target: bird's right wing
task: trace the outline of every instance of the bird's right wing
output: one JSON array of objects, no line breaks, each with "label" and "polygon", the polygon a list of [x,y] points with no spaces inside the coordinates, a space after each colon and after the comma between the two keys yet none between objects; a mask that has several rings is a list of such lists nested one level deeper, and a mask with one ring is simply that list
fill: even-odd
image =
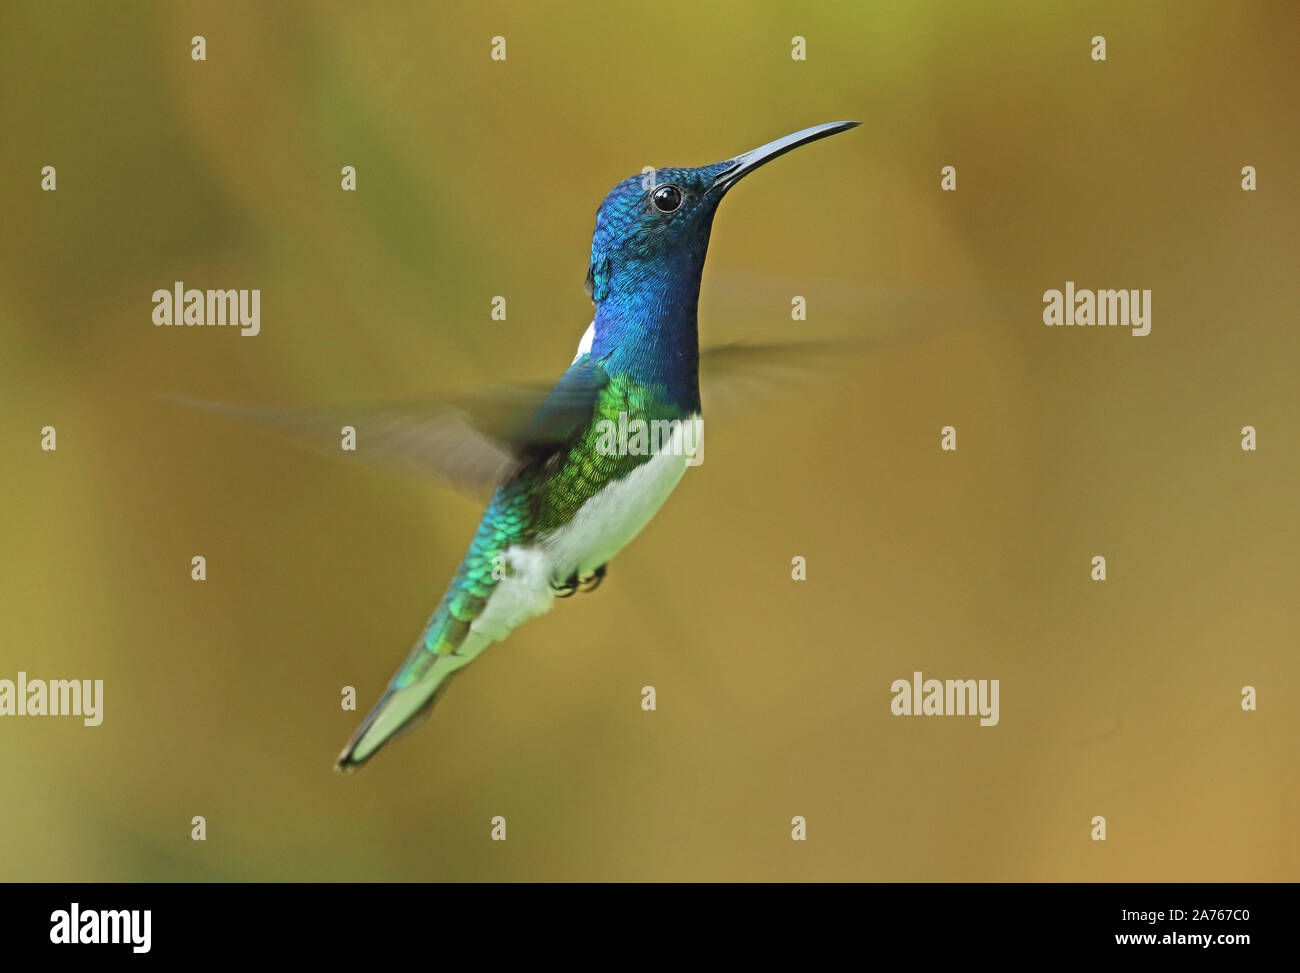
[{"label": "bird's right wing", "polygon": [[[585,357],[574,363],[557,384],[530,384],[488,387],[438,399],[424,397],[367,405],[291,408],[249,406],[171,395],[166,399],[201,411],[233,418],[319,453],[350,461],[354,458],[385,470],[433,477],[466,494],[481,499],[523,462],[535,461],[564,446],[590,419],[599,391],[607,381],[602,370]],[[342,447],[345,426],[355,431],[355,450],[345,451]]]}]

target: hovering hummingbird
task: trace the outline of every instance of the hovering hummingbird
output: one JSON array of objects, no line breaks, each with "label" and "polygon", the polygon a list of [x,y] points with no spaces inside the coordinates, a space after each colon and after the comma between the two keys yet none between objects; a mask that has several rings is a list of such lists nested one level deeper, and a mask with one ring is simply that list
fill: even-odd
[{"label": "hovering hummingbird", "polygon": [[[860,124],[845,120],[804,129],[729,160],[697,168],[667,168],[621,181],[598,208],[586,286],[596,311],[569,368],[528,418],[501,437],[501,475],[467,553],[430,621],[383,694],[339,755],[337,769],[358,769],[392,738],[417,726],[456,673],[490,645],[503,640],[522,623],[551,609],[556,599],[598,587],[612,558],[643,529],[683,476],[701,432],[697,304],[711,227],[721,198],[744,176],[790,150]],[[610,449],[607,431],[617,424],[667,424],[675,432],[655,450]]]}]

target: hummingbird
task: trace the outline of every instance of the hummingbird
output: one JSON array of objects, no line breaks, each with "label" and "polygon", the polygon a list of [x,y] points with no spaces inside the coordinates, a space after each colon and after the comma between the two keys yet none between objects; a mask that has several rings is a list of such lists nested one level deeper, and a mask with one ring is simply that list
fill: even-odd
[{"label": "hummingbird", "polygon": [[[646,526],[683,477],[702,433],[697,306],[712,224],[721,199],[746,175],[793,149],[859,125],[841,120],[804,129],[722,162],[700,167],[662,168],[625,179],[608,193],[597,211],[585,288],[596,310],[569,367],[531,413],[498,438],[500,476],[466,554],[423,632],[384,692],[338,756],[336,769],[357,770],[388,742],[418,726],[461,668],[528,620],[550,610],[557,599],[597,588],[612,558]],[[611,447],[610,430],[639,423],[673,431],[650,449]]]}]

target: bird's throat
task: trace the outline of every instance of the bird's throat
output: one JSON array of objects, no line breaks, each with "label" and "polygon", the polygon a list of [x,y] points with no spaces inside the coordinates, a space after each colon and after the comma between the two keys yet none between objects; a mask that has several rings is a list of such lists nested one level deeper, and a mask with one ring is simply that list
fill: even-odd
[{"label": "bird's throat", "polygon": [[682,253],[672,260],[618,262],[612,267],[603,299],[598,302],[594,322],[595,332],[591,354],[609,374],[626,376],[640,385],[661,389],[665,397],[688,412],[699,410],[698,375],[699,350],[697,312],[704,253]]}]

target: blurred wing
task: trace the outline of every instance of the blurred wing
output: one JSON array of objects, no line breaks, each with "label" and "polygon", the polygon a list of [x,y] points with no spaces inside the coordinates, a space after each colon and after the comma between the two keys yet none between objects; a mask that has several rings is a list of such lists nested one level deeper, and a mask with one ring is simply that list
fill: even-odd
[{"label": "blurred wing", "polygon": [[[747,407],[766,397],[788,394],[795,385],[839,379],[863,363],[869,355],[884,344],[914,341],[994,327],[1016,309],[1013,296],[981,289],[950,291],[870,285],[821,285],[818,291],[827,316],[852,315],[859,320],[848,337],[772,342],[742,341],[718,345],[702,352],[700,385],[703,402],[711,419],[741,403]],[[732,275],[724,281],[735,303],[756,302],[768,308],[786,289],[779,283]]]},{"label": "blurred wing", "polygon": [[883,345],[1002,330],[1022,315],[1022,295],[978,283],[967,286],[898,285],[867,281],[827,278],[801,281],[799,289],[778,278],[738,272],[714,271],[710,277],[710,291],[732,320],[764,319],[775,305],[788,304],[791,292],[815,293],[819,318],[838,335],[827,339],[721,344],[702,353],[700,390],[709,419],[737,411],[733,406],[754,404],[766,398],[790,393],[792,387],[845,377]]},{"label": "blurred wing", "polygon": [[[606,380],[602,371],[585,359],[571,367],[558,384],[491,387],[440,400],[424,398],[379,404],[316,408],[255,407],[167,395],[169,400],[201,411],[233,418],[318,453],[349,461],[356,459],[385,470],[433,477],[470,496],[481,498],[523,461],[547,456],[584,428],[593,411],[596,397]],[[355,429],[355,451],[342,450],[344,427]]]},{"label": "blurred wing", "polygon": [[871,339],[832,339],[769,343],[736,342],[717,346],[702,351],[700,384],[702,400],[709,418],[715,417],[719,408],[729,411],[741,406],[747,407],[767,397],[789,394],[792,387],[843,375],[864,360],[869,351],[881,342]]},{"label": "blurred wing", "polygon": [[[323,455],[350,461],[355,459],[386,470],[432,476],[458,490],[477,496],[504,476],[515,462],[508,446],[477,430],[468,414],[446,403],[393,403],[383,406],[308,408],[256,407],[183,397],[166,396],[171,401],[202,411],[232,418]],[[344,451],[342,446],[345,427],[355,429],[355,451]]]}]

